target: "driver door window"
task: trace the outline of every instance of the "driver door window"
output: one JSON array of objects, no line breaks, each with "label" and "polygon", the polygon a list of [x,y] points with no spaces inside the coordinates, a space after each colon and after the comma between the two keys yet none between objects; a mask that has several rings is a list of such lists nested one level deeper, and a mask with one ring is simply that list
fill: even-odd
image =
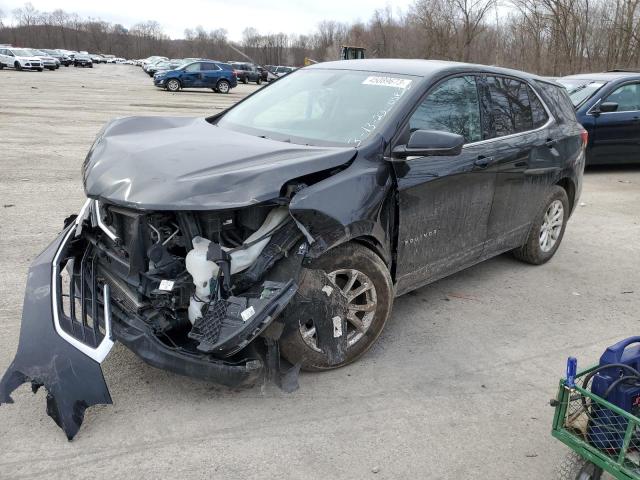
[{"label": "driver door window", "polygon": [[420,105],[409,120],[410,132],[420,129],[444,131],[458,134],[464,136],[466,144],[482,140],[482,132],[480,114],[480,106],[475,76],[464,76],[448,79],[435,88]]},{"label": "driver door window", "polygon": [[199,63],[193,63],[185,68],[185,71],[188,72],[199,72],[201,69],[201,64]]},{"label": "driver door window", "polygon": [[613,102],[618,104],[617,112],[640,111],[640,84],[636,83],[631,84],[623,85],[610,94],[604,102]]}]

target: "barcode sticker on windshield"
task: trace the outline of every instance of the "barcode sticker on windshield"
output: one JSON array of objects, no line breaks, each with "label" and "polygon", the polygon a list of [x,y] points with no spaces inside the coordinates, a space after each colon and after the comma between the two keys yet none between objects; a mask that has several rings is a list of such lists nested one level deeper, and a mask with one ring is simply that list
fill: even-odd
[{"label": "barcode sticker on windshield", "polygon": [[390,87],[406,89],[412,82],[413,80],[394,77],[380,76],[368,76],[361,84],[368,85],[373,85]]}]

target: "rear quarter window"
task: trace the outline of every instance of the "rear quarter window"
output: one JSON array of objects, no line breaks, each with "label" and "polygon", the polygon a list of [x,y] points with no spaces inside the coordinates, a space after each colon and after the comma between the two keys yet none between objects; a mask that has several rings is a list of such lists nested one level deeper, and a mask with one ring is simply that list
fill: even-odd
[{"label": "rear quarter window", "polygon": [[543,97],[547,105],[558,122],[559,123],[577,122],[574,107],[565,88],[559,85],[554,85],[546,82],[536,81],[535,83]]}]

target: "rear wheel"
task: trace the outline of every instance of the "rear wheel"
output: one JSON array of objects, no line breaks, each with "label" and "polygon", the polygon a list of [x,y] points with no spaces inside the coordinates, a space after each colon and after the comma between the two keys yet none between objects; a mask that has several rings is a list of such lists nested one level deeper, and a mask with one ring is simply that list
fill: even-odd
[{"label": "rear wheel", "polygon": [[304,370],[318,371],[336,368],[352,363],[365,353],[375,342],[382,331],[391,311],[393,300],[393,287],[390,274],[385,264],[374,252],[360,244],[347,243],[331,250],[313,262],[310,268],[321,269],[334,281],[347,297],[348,303],[347,326],[347,349],[345,361],[336,365],[330,365],[325,355],[318,347],[315,327],[311,320],[299,319],[299,325],[280,341],[282,355],[293,364],[300,363]]},{"label": "rear wheel", "polygon": [[570,208],[567,193],[562,187],[556,185],[551,190],[543,203],[543,207],[535,218],[525,244],[513,251],[515,257],[525,262],[537,265],[542,264],[551,259],[557,250],[562,240],[569,214]]},{"label": "rear wheel", "polygon": [[244,84],[248,84],[248,77],[246,76],[245,75],[242,79],[242,83]]},{"label": "rear wheel", "polygon": [[556,480],[600,480],[602,476],[603,470],[574,452],[572,450],[563,460],[556,472]]},{"label": "rear wheel", "polygon": [[167,81],[166,86],[167,90],[171,91],[172,92],[176,92],[180,90],[181,86],[179,80],[175,79],[171,79]]},{"label": "rear wheel", "polygon": [[216,88],[217,92],[225,94],[228,93],[230,89],[230,83],[226,80],[223,79],[218,82]]}]

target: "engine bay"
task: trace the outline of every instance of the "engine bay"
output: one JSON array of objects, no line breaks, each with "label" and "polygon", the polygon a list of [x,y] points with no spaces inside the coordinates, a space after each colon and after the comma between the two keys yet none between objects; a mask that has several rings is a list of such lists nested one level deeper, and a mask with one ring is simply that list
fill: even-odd
[{"label": "engine bay", "polygon": [[271,268],[297,244],[302,248],[303,236],[285,206],[275,204],[259,205],[236,210],[223,211],[145,212],[96,202],[82,234],[97,252],[99,282],[109,284],[114,316],[136,316],[148,324],[156,336],[168,346],[196,353],[204,353],[226,358],[241,350],[266,328],[296,292],[295,282],[290,274],[268,279]]}]

